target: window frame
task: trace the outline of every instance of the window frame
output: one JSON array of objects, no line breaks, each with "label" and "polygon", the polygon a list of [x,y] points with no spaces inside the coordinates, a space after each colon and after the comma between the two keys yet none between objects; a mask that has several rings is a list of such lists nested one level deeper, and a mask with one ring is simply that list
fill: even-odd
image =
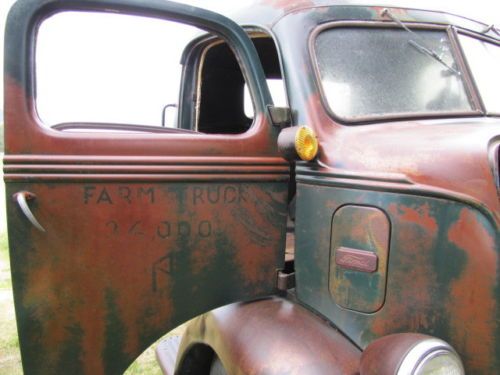
[{"label": "window frame", "polygon": [[452,53],[458,66],[459,70],[462,74],[465,92],[471,105],[471,110],[467,111],[418,112],[403,112],[378,115],[367,115],[354,118],[347,118],[337,115],[328,102],[324,91],[316,53],[316,40],[318,35],[324,31],[337,28],[357,27],[361,28],[388,29],[402,30],[399,26],[390,21],[332,21],[317,26],[310,35],[308,44],[309,50],[309,55],[315,82],[323,107],[330,117],[340,124],[349,125],[359,125],[382,122],[419,119],[461,117],[473,117],[485,114],[484,107],[470,72],[469,68],[466,64],[462,50],[460,48],[456,28],[450,25],[446,25],[416,22],[404,22],[410,29],[432,30],[445,31],[449,39]]},{"label": "window frame", "polygon": [[[227,41],[213,34],[205,33],[192,39],[185,47],[181,55],[181,60],[182,68],[180,80],[180,86],[178,103],[177,123],[181,126],[178,129],[188,130],[198,134],[221,134],[231,136],[239,135],[248,133],[255,126],[255,118],[252,119],[252,123],[246,131],[241,133],[204,133],[199,131],[200,112],[202,96],[203,71],[205,63],[206,56],[213,47],[225,44],[230,48],[240,68],[245,83],[249,82],[248,81],[239,61],[236,53]],[[253,108],[256,108],[255,96],[251,95]],[[249,38],[253,39],[252,35],[247,33]]]},{"label": "window frame", "polygon": [[[230,46],[227,41],[213,34],[203,34],[194,38],[186,46],[181,56],[182,70],[181,74],[178,107],[177,123],[184,126],[189,124],[191,126],[179,129],[190,130],[199,133],[200,105],[202,98],[201,92],[203,80],[202,74],[206,56],[211,48],[224,44]],[[254,26],[242,26],[244,30],[252,41],[255,39],[264,38],[271,40],[276,48],[279,62],[287,106],[289,106],[289,100],[283,70],[283,66],[279,48],[275,38],[271,32]],[[256,116],[253,116],[251,126],[244,132],[230,135],[244,134],[251,131],[255,123]],[[249,91],[254,112],[257,108],[254,95]],[[246,85],[248,86],[248,80],[242,69],[242,74]],[[238,58],[234,50],[231,49],[236,59]],[[191,106],[185,106],[189,102],[193,102]],[[273,100],[273,105],[277,104]]]},{"label": "window frame", "polygon": [[497,46],[497,48],[500,48],[500,38],[496,39],[484,34],[478,34],[469,30],[460,28],[453,27],[455,35],[458,50],[462,57],[472,84],[477,94],[480,104],[483,115],[488,116],[500,116],[500,112],[489,112],[486,107],[482,98],[480,90],[474,77],[474,74],[470,66],[467,55],[464,50],[461,42],[459,36],[460,35],[466,36],[483,42],[490,43]]},{"label": "window frame", "polygon": [[[154,133],[179,133],[183,130],[178,127],[174,128],[165,126],[149,124],[145,122],[134,122],[129,120],[121,122],[117,121],[106,121],[102,119],[98,119],[93,121],[88,121],[76,119],[71,119],[64,121],[48,121],[40,115],[38,99],[40,95],[38,88],[39,74],[37,63],[37,57],[41,26],[46,22],[51,22],[51,18],[60,16],[66,13],[75,14],[79,13],[88,17],[92,17],[93,15],[119,17],[121,16],[142,18],[142,24],[151,21],[174,24],[184,27],[190,27],[194,30],[196,29],[209,35],[209,31],[202,29],[200,25],[192,25],[184,21],[173,18],[172,19],[134,12],[107,12],[101,9],[89,8],[81,9],[73,7],[63,8],[58,8],[43,15],[37,20],[34,33],[32,49],[32,68],[30,72],[30,79],[32,80],[33,112],[37,122],[45,129],[52,131],[78,130],[80,132],[86,132],[93,133],[100,128],[105,131],[113,132],[113,134],[130,133],[141,134]],[[176,93],[177,99],[182,85],[182,70],[177,77],[179,80],[179,88]],[[188,44],[196,37],[192,37],[182,48],[181,53]]]},{"label": "window frame", "polygon": [[[103,130],[120,138],[126,139],[132,133],[141,138],[161,134],[170,135],[174,133],[195,135],[202,134],[216,138],[221,135],[236,138],[245,137],[249,131],[236,134],[205,134],[179,126],[175,129],[145,124],[129,123],[118,123],[99,121],[70,121],[50,124],[42,120],[38,113],[37,100],[37,73],[35,60],[38,34],[41,24],[50,18],[61,13],[70,12],[99,13],[106,14],[104,7],[107,0],[103,0],[105,4],[99,5],[60,4],[43,6],[28,22],[26,43],[29,47],[29,51],[26,55],[30,60],[29,68],[24,74],[27,90],[32,99],[29,110],[31,119],[41,128],[42,132],[56,138],[72,138],[76,134],[99,138],[103,133],[98,130]],[[114,13],[147,18],[193,26],[199,29],[204,34],[200,37],[195,37],[186,45],[184,50],[196,43],[203,43],[208,39],[228,44],[233,52],[245,81],[249,86],[250,93],[255,110],[261,115],[268,116],[267,108],[272,102],[271,96],[267,87],[261,87],[257,81],[260,77],[244,55],[248,52],[241,48],[240,41],[234,39],[233,35],[219,30],[219,25],[215,27],[205,20],[198,20],[198,16],[193,16],[194,21],[190,20],[189,16],[177,14],[173,17],[153,13],[145,5],[143,9],[135,9],[133,4],[128,10],[126,1],[134,2],[136,0],[122,0],[125,4],[117,4],[117,8],[124,7],[124,10],[109,12]],[[184,67],[181,72],[178,99],[184,88]],[[243,27],[234,23],[245,32],[251,38]],[[253,128],[255,124],[255,118],[249,129]],[[77,132],[68,132],[64,130],[80,130]],[[178,112],[177,116],[178,122],[181,118]],[[49,0],[49,2],[57,2],[57,0]],[[182,105],[179,99],[178,106]],[[181,57],[184,58],[184,51]],[[154,128],[158,130],[151,131]]]}]

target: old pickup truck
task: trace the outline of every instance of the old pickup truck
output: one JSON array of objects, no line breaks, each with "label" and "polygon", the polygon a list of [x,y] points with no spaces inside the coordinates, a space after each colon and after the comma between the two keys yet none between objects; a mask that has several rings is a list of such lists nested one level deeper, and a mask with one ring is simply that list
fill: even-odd
[{"label": "old pickup truck", "polygon": [[[5,180],[7,192],[8,230],[14,296],[23,366],[25,374],[120,374],[150,345],[181,323],[191,320],[182,337],[170,337],[158,345],[157,356],[165,374],[500,374],[500,211],[499,188],[500,100],[500,37],[498,28],[457,15],[372,1],[262,0],[235,21],[209,11],[163,0],[18,0],[8,15],[5,45]],[[177,101],[164,107],[176,115],[169,127],[132,119],[141,106],[149,104],[148,91],[130,90],[127,79],[144,83],[156,59],[148,59],[136,70],[121,72],[122,64],[141,55],[152,38],[125,37],[122,44],[130,53],[97,80],[94,73],[69,70],[63,59],[86,48],[91,49],[117,29],[110,20],[107,31],[94,32],[101,15],[132,25],[135,18],[201,29],[183,49]],[[85,18],[83,38],[58,45],[48,52],[62,55],[46,66],[55,68],[58,80],[42,78],[44,27],[66,13]],[[106,43],[103,48],[82,54],[85,68],[103,71],[119,43]],[[43,105],[53,95],[61,95],[55,109],[66,113],[52,121]],[[285,104],[274,104],[270,87],[277,82],[283,87]],[[94,105],[118,117],[88,119]],[[112,101],[128,90],[137,95],[130,103]],[[81,23],[65,22],[61,38]],[[82,100],[78,99],[88,81],[94,90]],[[168,39],[174,42],[184,34],[171,32]],[[109,87],[118,90],[95,101]],[[120,70],[113,85],[105,79]],[[171,53],[160,44],[156,51]]]}]

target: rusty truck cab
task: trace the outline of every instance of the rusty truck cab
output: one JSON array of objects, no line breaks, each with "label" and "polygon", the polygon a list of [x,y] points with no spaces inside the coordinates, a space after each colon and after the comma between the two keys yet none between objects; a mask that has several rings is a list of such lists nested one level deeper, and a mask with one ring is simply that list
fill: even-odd
[{"label": "rusty truck cab", "polygon": [[[499,86],[500,40],[498,28],[440,11],[339,1],[262,1],[235,18],[241,26],[218,14],[170,2],[125,0],[19,1],[12,9],[7,27],[5,72],[6,122],[5,178],[8,196],[9,236],[17,319],[24,369],[26,373],[121,373],[149,344],[192,317],[182,337],[171,336],[157,346],[157,358],[166,374],[279,374],[288,373],[321,374],[491,374],[500,371],[499,155],[500,125]],[[35,58],[37,28],[49,17],[64,11],[105,12],[155,18],[196,26],[202,30],[184,49],[175,128],[92,121],[69,121],[46,126],[38,115]]]}]

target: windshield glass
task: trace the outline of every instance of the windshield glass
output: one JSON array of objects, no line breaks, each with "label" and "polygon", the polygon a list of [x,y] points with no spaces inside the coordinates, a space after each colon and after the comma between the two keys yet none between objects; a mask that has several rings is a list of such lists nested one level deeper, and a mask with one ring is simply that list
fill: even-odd
[{"label": "windshield glass", "polygon": [[500,114],[500,46],[460,34],[459,38],[464,52],[475,81],[482,98],[484,104],[488,113]]},{"label": "windshield glass", "polygon": [[[318,34],[315,43],[315,51],[323,95],[332,112],[337,116],[348,121],[371,119],[382,116],[395,117],[402,115],[410,115],[457,112],[470,112],[472,108],[457,64],[452,53],[447,33],[440,30],[416,30],[412,33],[400,29],[384,28],[343,27],[327,29]],[[441,61],[431,56],[423,48],[436,53]]]}]

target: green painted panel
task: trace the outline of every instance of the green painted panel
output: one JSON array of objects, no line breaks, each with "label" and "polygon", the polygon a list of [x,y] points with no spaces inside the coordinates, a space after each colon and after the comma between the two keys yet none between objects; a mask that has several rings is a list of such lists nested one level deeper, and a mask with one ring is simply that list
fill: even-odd
[{"label": "green painted panel", "polygon": [[24,190],[33,192],[37,197],[30,204],[30,209],[47,231],[42,233],[31,225],[13,200],[8,201],[9,236],[14,295],[24,370],[25,374],[60,374],[64,373],[111,374],[122,373],[136,357],[159,337],[180,324],[204,312],[235,301],[248,300],[272,294],[276,291],[276,270],[284,266],[288,185],[280,182],[216,183],[192,182],[55,183],[7,183],[7,197]]},{"label": "green painted panel", "polygon": [[[475,208],[459,202],[436,198],[395,192],[373,191],[298,183],[297,192],[296,227],[296,250],[295,259],[297,296],[299,300],[327,318],[359,346],[363,348],[375,339],[392,333],[403,332],[417,332],[436,336],[452,344],[464,362],[467,373],[482,374],[495,374],[500,366],[500,323],[499,318],[500,284],[500,241],[496,224]],[[373,313],[364,313],[346,309],[338,305],[332,297],[330,290],[330,260],[332,213],[346,205],[363,205],[376,207],[387,213],[391,224],[390,251],[385,302],[381,309]]]},{"label": "green painted panel", "polygon": [[390,223],[384,212],[377,208],[349,205],[342,207],[336,211],[333,217],[330,253],[330,267],[329,286],[332,299],[341,307],[367,313],[375,312],[381,308],[385,299]]}]

